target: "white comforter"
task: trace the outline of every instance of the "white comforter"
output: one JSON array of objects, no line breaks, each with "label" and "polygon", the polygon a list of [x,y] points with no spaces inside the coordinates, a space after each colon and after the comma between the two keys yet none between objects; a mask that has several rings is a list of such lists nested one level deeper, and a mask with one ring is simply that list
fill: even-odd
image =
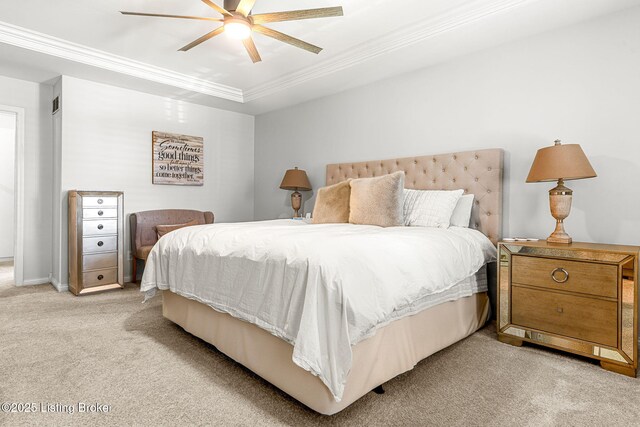
[{"label": "white comforter", "polygon": [[318,376],[330,390],[336,401],[341,399],[352,361],[351,345],[375,333],[376,329],[398,318],[409,315],[427,307],[429,296],[443,292],[474,273],[496,256],[496,249],[482,233],[464,228],[393,227],[388,228],[347,224],[309,224],[295,219],[256,222],[216,224],[190,227],[171,232],[160,239],[149,255],[140,288],[148,294],[158,288],[200,301],[217,310],[255,324],[292,344],[294,363]]}]

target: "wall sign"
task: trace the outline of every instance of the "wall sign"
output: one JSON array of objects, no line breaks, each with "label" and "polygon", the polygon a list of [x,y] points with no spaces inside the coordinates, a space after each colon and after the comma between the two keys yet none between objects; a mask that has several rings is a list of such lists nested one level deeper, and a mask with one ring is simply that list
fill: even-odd
[{"label": "wall sign", "polygon": [[204,174],[203,137],[198,137],[153,131],[152,136],[153,158],[153,184],[202,186],[204,181]]}]

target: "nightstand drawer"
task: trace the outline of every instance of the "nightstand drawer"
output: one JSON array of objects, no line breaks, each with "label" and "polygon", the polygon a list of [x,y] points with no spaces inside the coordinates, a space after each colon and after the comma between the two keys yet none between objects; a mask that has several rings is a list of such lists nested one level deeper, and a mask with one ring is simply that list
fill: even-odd
[{"label": "nightstand drawer", "polygon": [[617,348],[617,302],[528,288],[513,285],[512,290],[512,324],[584,340]]},{"label": "nightstand drawer", "polygon": [[512,283],[523,284],[599,296],[617,298],[618,267],[614,265],[576,261],[570,261],[562,259],[553,259],[537,257],[514,255],[512,259]]}]

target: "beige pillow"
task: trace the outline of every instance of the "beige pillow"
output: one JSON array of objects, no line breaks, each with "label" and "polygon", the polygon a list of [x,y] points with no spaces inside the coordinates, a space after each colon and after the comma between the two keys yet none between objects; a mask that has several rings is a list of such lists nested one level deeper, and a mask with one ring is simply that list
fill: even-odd
[{"label": "beige pillow", "polygon": [[324,223],[349,223],[349,210],[351,189],[350,184],[351,179],[333,185],[320,188],[317,193],[313,214],[313,223],[319,224]]},{"label": "beige pillow", "polygon": [[384,227],[403,225],[403,204],[404,172],[400,171],[388,175],[372,178],[355,179],[351,181],[351,189],[349,222],[355,224],[377,225]]},{"label": "beige pillow", "polygon": [[169,225],[156,225],[157,236],[158,238],[159,239],[166,234],[172,231],[185,227],[191,226],[198,225],[198,221],[196,220],[192,220],[186,223]]}]

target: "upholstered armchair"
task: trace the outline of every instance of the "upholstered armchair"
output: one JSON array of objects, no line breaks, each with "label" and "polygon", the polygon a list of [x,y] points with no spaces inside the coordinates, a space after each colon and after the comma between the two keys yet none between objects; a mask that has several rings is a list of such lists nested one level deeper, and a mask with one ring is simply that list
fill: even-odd
[{"label": "upholstered armchair", "polygon": [[199,224],[210,224],[214,222],[214,214],[211,212],[205,212],[194,210],[170,209],[163,210],[155,210],[133,213],[129,216],[131,235],[132,271],[132,282],[137,282],[137,260],[146,260],[151,250],[158,240],[156,226],[161,225],[183,224],[194,220]]}]

